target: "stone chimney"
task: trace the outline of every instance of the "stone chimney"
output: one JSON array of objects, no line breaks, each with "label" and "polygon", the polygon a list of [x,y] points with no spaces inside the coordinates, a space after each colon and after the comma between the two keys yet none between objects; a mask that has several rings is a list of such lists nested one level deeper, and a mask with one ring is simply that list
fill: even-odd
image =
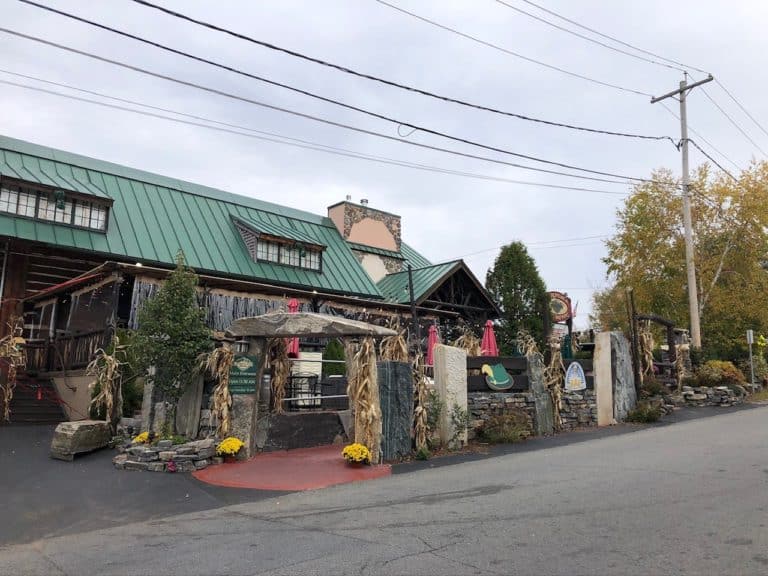
[{"label": "stone chimney", "polygon": [[401,217],[393,214],[372,208],[368,204],[368,200],[364,199],[357,204],[347,200],[328,207],[328,216],[334,223],[345,240],[370,247],[399,252],[401,245]]}]

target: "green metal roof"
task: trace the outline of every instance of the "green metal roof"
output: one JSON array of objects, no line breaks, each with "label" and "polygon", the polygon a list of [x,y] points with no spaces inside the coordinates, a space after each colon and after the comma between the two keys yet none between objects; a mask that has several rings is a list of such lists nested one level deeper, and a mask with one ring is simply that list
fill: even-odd
[{"label": "green metal roof", "polygon": [[[120,260],[172,265],[178,248],[183,249],[189,265],[201,272],[210,272],[228,276],[264,280],[277,284],[379,298],[381,293],[362,267],[329,218],[250,198],[0,136],[0,175],[114,200],[106,233],[102,233],[0,214],[0,235],[110,255]],[[326,247],[320,272],[254,261],[250,258],[233,221],[232,217],[239,217],[257,228],[291,230],[312,242]],[[415,252],[407,248],[409,254],[416,259]]]},{"label": "green metal roof", "polygon": [[347,244],[351,249],[372,254],[379,255],[400,260],[405,260],[404,256],[399,252],[390,250],[383,249],[366,245],[348,241]]},{"label": "green metal roof", "polygon": [[424,268],[432,265],[432,263],[410,246],[404,242],[401,242],[401,254],[406,260],[406,265],[410,264],[414,268]]},{"label": "green metal roof", "polygon": [[316,240],[308,235],[297,230],[293,227],[287,228],[264,221],[255,221],[249,218],[243,218],[235,216],[235,220],[250,228],[257,233],[263,233],[269,235],[305,243],[313,244],[317,244]]},{"label": "green metal roof", "polygon": [[[428,295],[439,281],[452,273],[462,265],[461,261],[454,261],[420,268],[412,269],[414,292],[414,298],[417,303],[424,297]],[[409,278],[407,270],[402,272],[387,275],[379,281],[377,285],[383,296],[388,302],[405,304],[410,302]]]}]

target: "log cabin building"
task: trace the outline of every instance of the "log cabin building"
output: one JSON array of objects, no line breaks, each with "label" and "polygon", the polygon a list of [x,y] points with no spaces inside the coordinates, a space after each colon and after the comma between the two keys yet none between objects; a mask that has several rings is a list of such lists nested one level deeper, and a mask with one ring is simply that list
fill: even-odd
[{"label": "log cabin building", "polygon": [[200,278],[199,300],[212,330],[223,331],[236,319],[282,309],[290,298],[297,298],[302,309],[384,324],[396,316],[406,326],[414,309],[422,326],[437,322],[448,336],[460,321],[478,326],[499,312],[482,285],[462,260],[434,265],[401,239],[401,217],[349,199],[329,207],[326,215],[319,215],[6,137],[0,138],[0,335],[7,334],[11,318],[21,318],[27,345],[27,368],[23,378],[50,384],[51,397],[70,397],[70,404],[85,405],[84,369],[95,350],[108,344],[116,327],[136,328],[137,312],[147,298],[151,298],[173,266],[179,249]]}]

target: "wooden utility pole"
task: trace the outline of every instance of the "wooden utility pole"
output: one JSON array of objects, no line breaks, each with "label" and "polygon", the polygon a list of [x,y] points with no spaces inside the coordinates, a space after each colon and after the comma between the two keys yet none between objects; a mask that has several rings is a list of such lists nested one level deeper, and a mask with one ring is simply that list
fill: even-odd
[{"label": "wooden utility pole", "polygon": [[689,305],[691,336],[691,342],[694,348],[701,348],[701,339],[700,320],[692,234],[692,225],[689,184],[688,131],[686,98],[689,91],[696,87],[712,81],[712,74],[703,80],[687,84],[687,72],[677,89],[659,97],[652,98],[650,103],[655,103],[670,97],[676,97],[680,102],[681,140],[680,144],[682,156],[682,183],[683,217],[685,233],[685,252]]}]

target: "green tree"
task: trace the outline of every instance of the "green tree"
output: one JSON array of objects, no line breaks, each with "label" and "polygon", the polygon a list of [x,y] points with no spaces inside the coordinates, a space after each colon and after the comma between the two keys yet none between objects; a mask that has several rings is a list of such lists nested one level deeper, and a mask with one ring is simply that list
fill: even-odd
[{"label": "green tree", "polygon": [[[705,165],[693,173],[691,188],[694,245],[703,345],[708,356],[735,360],[745,352],[744,331],[750,327],[758,332],[768,330],[768,307],[762,305],[768,286],[768,275],[764,269],[768,246],[768,163],[755,163],[741,174],[737,182],[724,175],[712,175]],[[689,322],[681,198],[673,175],[668,171],[656,171],[651,181],[638,185],[617,213],[616,233],[606,243],[608,254],[605,259],[611,286],[594,296],[593,324],[601,328],[626,325],[625,289],[633,288],[638,312],[657,314],[671,320],[681,327],[687,327]]]},{"label": "green tree", "polygon": [[502,315],[498,331],[501,353],[510,354],[516,351],[514,343],[519,329],[527,330],[542,347],[545,339],[545,314],[549,314],[549,300],[545,284],[540,275],[534,260],[528,253],[526,246],[521,242],[514,242],[502,248],[486,278],[486,288],[502,311]]},{"label": "green tree", "polygon": [[[327,345],[323,354],[323,360],[329,360],[336,361],[345,360],[344,345],[337,339],[332,339]],[[327,364],[323,364],[323,376],[326,377],[333,375],[345,375],[347,371],[345,364],[331,363]]]},{"label": "green tree", "polygon": [[205,312],[198,306],[196,294],[198,279],[195,273],[186,266],[183,252],[179,251],[176,261],[176,267],[159,290],[155,297],[145,302],[138,314],[139,326],[135,336],[135,355],[137,364],[142,373],[147,373],[147,381],[153,384],[157,399],[166,403],[166,426],[170,428],[169,432],[175,432],[175,412],[178,401],[188,387],[199,375],[195,368],[198,355],[211,349],[211,332],[204,322]]}]

